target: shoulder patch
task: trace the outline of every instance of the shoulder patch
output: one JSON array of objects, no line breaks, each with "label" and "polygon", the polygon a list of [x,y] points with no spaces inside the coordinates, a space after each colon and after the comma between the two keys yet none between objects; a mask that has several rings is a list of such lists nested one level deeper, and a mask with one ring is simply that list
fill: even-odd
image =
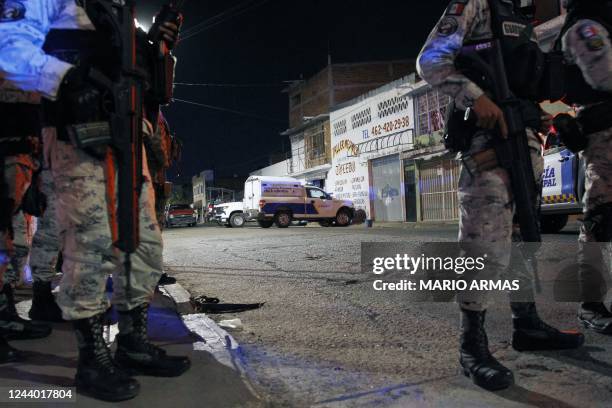
[{"label": "shoulder patch", "polygon": [[26,10],[23,1],[15,0],[0,0],[0,23],[17,21],[23,19],[25,16],[25,12]]},{"label": "shoulder patch", "polygon": [[597,36],[599,36],[599,29],[594,25],[590,23],[586,23],[579,27],[579,34],[582,39],[588,39]]},{"label": "shoulder patch", "polygon": [[592,51],[597,51],[602,49],[605,45],[603,36],[602,36],[598,27],[591,23],[586,23],[579,27],[578,31],[581,39],[585,41],[587,48]]},{"label": "shoulder patch", "polygon": [[448,16],[443,18],[438,27],[438,34],[441,36],[449,36],[457,32],[459,25],[457,20],[453,17]]},{"label": "shoulder patch", "polygon": [[446,13],[446,15],[451,16],[459,16],[463,15],[464,10],[469,0],[454,0],[448,7]]}]

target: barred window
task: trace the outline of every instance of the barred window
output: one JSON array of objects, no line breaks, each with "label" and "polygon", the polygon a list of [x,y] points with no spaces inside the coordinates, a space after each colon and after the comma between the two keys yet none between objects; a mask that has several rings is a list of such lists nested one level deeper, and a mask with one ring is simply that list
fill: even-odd
[{"label": "barred window", "polygon": [[417,136],[429,134],[443,129],[447,108],[451,100],[449,97],[440,92],[436,89],[431,89],[416,96]]}]

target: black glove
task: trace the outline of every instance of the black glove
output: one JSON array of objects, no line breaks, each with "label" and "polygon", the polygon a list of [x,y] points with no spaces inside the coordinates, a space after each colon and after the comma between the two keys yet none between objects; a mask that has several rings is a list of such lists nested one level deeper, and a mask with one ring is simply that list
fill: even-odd
[{"label": "black glove", "polygon": [[583,132],[579,122],[574,118],[567,114],[560,114],[555,117],[553,124],[560,139],[571,152],[578,153],[586,148],[588,143],[588,139]]},{"label": "black glove", "polygon": [[176,10],[166,5],[160,11],[156,16],[154,25],[151,28],[148,34],[150,40],[155,43],[162,41],[164,41],[169,49],[172,50],[178,41],[179,37],[179,33],[183,19],[182,15]]},{"label": "black glove", "polygon": [[71,124],[77,124],[95,122],[102,120],[102,95],[99,89],[88,80],[88,69],[81,67],[75,67],[69,71],[65,76],[60,87],[58,98],[62,106],[67,122]]}]

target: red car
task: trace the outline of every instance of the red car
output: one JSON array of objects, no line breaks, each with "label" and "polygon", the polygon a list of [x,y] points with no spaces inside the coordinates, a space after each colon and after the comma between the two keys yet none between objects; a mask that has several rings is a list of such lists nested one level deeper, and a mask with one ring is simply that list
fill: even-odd
[{"label": "red car", "polygon": [[197,211],[193,209],[190,205],[182,204],[176,205],[171,205],[167,208],[166,212],[165,221],[165,227],[168,228],[179,226],[187,226],[192,227],[197,225]]}]

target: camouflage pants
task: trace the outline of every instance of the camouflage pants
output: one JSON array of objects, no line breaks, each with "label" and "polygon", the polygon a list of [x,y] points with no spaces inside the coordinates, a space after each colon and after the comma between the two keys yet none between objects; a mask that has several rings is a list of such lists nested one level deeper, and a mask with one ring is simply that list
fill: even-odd
[{"label": "camouflage pants", "polygon": [[[5,158],[5,166],[4,171],[5,181],[8,185],[9,191],[9,198],[14,200],[16,206],[20,205],[24,194],[31,184],[35,164],[31,157],[24,154]],[[15,255],[15,250],[14,243],[8,233],[0,231],[0,282],[4,283],[5,274],[12,259]],[[0,311],[7,307],[7,300],[4,294],[0,292]]]},{"label": "camouflage pants", "polygon": [[9,268],[4,278],[4,283],[18,283],[23,280],[24,275],[30,253],[30,248],[27,237],[28,235],[28,227],[25,216],[21,211],[13,217],[13,223],[12,221],[14,239],[13,240],[13,248],[14,252],[10,262]]},{"label": "camouflage pants", "polygon": [[55,188],[51,171],[45,168],[41,173],[40,178],[40,187],[42,192],[47,198],[47,206],[44,215],[38,219],[37,229],[32,242],[30,261],[32,272],[32,277],[34,281],[43,282],[50,282],[56,274],[55,268],[60,247],[59,242],[59,229],[57,216],[58,208],[57,210],[58,202],[56,195]]},{"label": "camouflage pants", "polygon": [[84,152],[65,142],[54,140],[56,132],[54,128],[45,128],[42,135],[50,142],[50,160],[57,196],[58,220],[63,258],[63,276],[57,300],[65,319],[72,320],[87,318],[105,312],[109,305],[105,293],[105,286],[108,275],[113,274],[114,290],[113,302],[119,311],[126,311],[150,302],[156,285],[162,273],[162,257],[161,234],[155,218],[154,194],[146,164],[144,170],[145,180],[140,197],[140,246],[132,256],[131,285],[130,297],[126,297],[126,279],[123,265],[124,255],[113,246],[109,207],[114,213],[116,198],[107,193],[116,186],[107,186],[107,169],[104,162],[93,158]]},{"label": "camouflage pants", "polygon": [[[585,162],[585,194],[583,200],[584,206],[585,222],[589,214],[607,205],[612,205],[612,129],[608,129],[588,136],[588,144],[583,153],[583,158]],[[609,244],[596,244],[598,240],[593,232],[584,225],[580,228],[579,247],[579,263],[581,263],[581,292],[583,301],[592,302],[599,302],[605,298],[607,290],[606,279],[609,274],[609,267],[605,261],[604,254],[609,252]]]},{"label": "camouflage pants", "polygon": [[[459,234],[459,242],[469,243],[477,245],[480,251],[487,254],[487,278],[497,279],[508,271],[515,254],[512,254],[513,218],[514,212],[509,174],[502,168],[497,168],[475,174],[471,174],[466,167],[462,165],[460,176],[458,194],[460,215]],[[463,310],[484,311],[487,307],[488,292],[458,292],[457,300]],[[543,172],[543,161],[539,140],[533,131],[528,130],[529,143],[536,182],[540,185]],[[480,151],[486,143],[488,136],[482,132],[475,135],[470,154]],[[514,276],[524,282],[533,282],[533,276],[523,276],[529,273],[526,268],[518,268],[512,271]],[[533,289],[522,287],[523,291]]]}]

